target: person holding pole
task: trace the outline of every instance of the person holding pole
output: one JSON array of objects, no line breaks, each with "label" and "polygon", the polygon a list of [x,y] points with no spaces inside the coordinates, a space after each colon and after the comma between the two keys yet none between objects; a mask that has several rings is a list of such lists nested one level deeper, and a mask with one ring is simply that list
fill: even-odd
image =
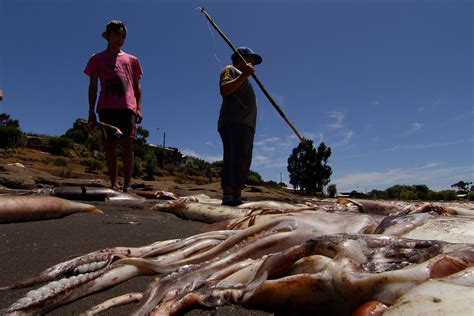
[{"label": "person holding pole", "polygon": [[124,176],[123,191],[130,189],[133,166],[133,141],[136,136],[136,123],[140,123],[142,119],[141,85],[139,81],[143,73],[138,58],[121,50],[127,36],[127,29],[123,21],[113,20],[106,25],[106,30],[101,35],[108,43],[105,51],[95,54],[90,58],[84,71],[90,78],[88,93],[89,99],[89,124],[96,124],[97,120],[95,110],[99,80],[101,85],[99,98],[97,104],[97,111],[101,122],[118,127],[123,133],[118,140],[109,130],[104,130],[106,162],[112,188],[119,189],[117,166],[117,146],[119,142],[122,148]]},{"label": "person holding pole", "polygon": [[241,192],[244,187],[250,168],[252,157],[254,135],[256,127],[257,107],[255,92],[248,77],[254,72],[254,65],[259,65],[262,61],[262,57],[254,53],[249,47],[240,47],[236,49],[238,53],[233,53],[231,57],[232,61],[232,65],[227,65],[220,74],[220,79],[219,84],[222,101],[218,123],[218,130],[222,140],[223,146],[223,168],[221,178],[221,184],[223,192],[222,205],[235,206],[242,204]]}]

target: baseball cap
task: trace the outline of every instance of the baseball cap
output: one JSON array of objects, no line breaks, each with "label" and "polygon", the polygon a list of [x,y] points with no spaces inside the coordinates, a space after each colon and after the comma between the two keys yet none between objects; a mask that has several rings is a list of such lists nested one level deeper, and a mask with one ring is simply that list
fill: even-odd
[{"label": "baseball cap", "polygon": [[[243,56],[252,56],[254,60],[254,64],[257,65],[261,63],[262,63],[262,57],[254,52],[253,50],[248,47],[238,47],[236,50]],[[238,58],[239,58],[238,54],[234,52],[231,57],[231,58],[233,62]]]}]

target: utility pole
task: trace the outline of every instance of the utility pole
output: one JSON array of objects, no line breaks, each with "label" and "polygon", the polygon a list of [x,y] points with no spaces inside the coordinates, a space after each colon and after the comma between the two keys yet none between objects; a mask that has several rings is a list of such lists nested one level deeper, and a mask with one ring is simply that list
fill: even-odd
[{"label": "utility pole", "polygon": [[[165,148],[166,142],[165,144],[166,140],[166,134],[163,130],[163,143],[162,145],[163,149]],[[158,132],[160,129],[160,128],[156,128]]]}]

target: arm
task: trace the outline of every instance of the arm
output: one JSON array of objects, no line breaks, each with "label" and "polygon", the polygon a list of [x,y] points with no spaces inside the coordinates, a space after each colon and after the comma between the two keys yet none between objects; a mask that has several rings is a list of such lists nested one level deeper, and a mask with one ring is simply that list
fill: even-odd
[{"label": "arm", "polygon": [[142,119],[142,89],[138,78],[137,77],[134,81],[133,86],[134,84],[134,90],[136,101],[137,107],[136,111],[137,119],[137,123],[141,123]]},{"label": "arm", "polygon": [[[247,63],[239,76],[232,80],[228,81],[226,81],[224,76],[224,80],[220,85],[220,93],[223,97],[228,96],[236,92],[238,89],[254,71],[254,67],[251,63]],[[226,76],[227,74],[223,75]]]},{"label": "arm", "polygon": [[95,73],[90,76],[89,88],[88,89],[89,110],[89,122],[94,122],[94,124],[97,120],[95,112],[95,105],[97,96],[98,84],[98,77]]}]

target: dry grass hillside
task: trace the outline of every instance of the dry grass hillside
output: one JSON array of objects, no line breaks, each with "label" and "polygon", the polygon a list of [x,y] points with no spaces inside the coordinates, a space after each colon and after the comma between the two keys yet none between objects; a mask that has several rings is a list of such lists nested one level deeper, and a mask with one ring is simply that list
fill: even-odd
[{"label": "dry grass hillside", "polygon": [[[77,157],[71,157],[57,156],[38,150],[22,147],[13,149],[0,149],[0,166],[4,166],[14,164],[20,164],[30,171],[35,170],[42,171],[57,177],[74,179],[95,180],[102,180],[105,185],[108,185],[108,177],[106,174],[106,168],[103,168],[104,172],[90,172],[84,163],[84,159]],[[155,176],[153,180],[148,180],[144,178],[133,178],[132,187],[150,187],[159,190],[171,191],[179,195],[202,194],[206,194],[212,197],[218,198],[221,194],[219,178],[213,178],[212,182],[204,184],[198,183],[191,177],[185,178],[181,175],[172,175],[163,170],[160,176]],[[269,188],[262,186],[249,186],[243,191],[244,199],[249,200],[253,200],[268,199],[286,201],[298,201],[302,198],[289,190],[281,189]]]}]

